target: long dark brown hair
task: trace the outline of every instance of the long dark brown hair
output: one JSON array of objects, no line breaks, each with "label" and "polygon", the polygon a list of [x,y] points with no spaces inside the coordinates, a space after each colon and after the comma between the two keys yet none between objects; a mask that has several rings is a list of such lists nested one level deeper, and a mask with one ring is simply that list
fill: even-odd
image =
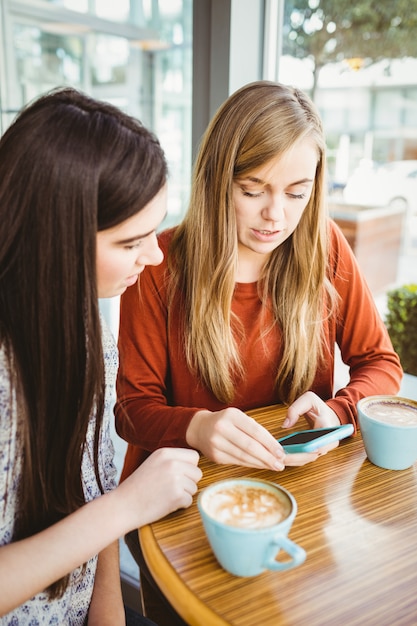
[{"label": "long dark brown hair", "polygon": [[[32,535],[58,521],[84,504],[81,465],[88,423],[91,415],[96,412],[95,458],[96,476],[100,486],[97,457],[104,400],[104,370],[96,277],[96,232],[118,224],[144,208],[166,182],[168,168],[159,142],[141,123],[112,106],[95,100],[73,89],[58,89],[40,98],[22,110],[0,141],[0,342],[6,349],[12,374],[12,386],[16,391],[19,425],[23,438],[23,465],[19,490],[19,508],[14,531],[14,540]],[[68,575],[50,588],[51,598],[60,595],[68,583]]]}]

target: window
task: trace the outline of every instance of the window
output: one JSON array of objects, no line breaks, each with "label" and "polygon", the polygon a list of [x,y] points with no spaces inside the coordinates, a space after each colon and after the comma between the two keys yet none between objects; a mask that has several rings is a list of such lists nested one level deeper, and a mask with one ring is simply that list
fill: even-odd
[{"label": "window", "polygon": [[0,67],[0,127],[3,132],[23,105],[37,96],[57,86],[70,85],[79,88],[93,96],[110,102],[137,117],[157,134],[166,153],[170,172],[168,224],[177,223],[187,207],[191,165],[192,33],[192,0],[118,0],[116,4],[111,0],[84,0],[38,1],[35,6],[28,0],[23,0],[16,4],[0,0],[4,22],[1,26],[4,33],[0,45],[0,56],[5,67]]},{"label": "window", "polygon": [[346,0],[285,0],[283,35],[283,56],[280,63],[280,81],[293,83],[309,92],[319,108],[327,135],[330,139],[329,154],[330,176],[335,177],[336,159],[344,151],[343,160],[346,165],[343,171],[343,178],[335,182],[343,184],[362,159],[385,161],[417,158],[417,144],[415,128],[417,116],[417,44],[409,5],[388,2],[376,3],[370,0],[353,3]]}]

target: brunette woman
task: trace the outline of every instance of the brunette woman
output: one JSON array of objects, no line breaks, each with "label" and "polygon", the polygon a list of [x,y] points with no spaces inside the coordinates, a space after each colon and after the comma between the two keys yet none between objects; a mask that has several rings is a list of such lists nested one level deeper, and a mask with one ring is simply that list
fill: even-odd
[{"label": "brunette woman", "polygon": [[119,295],[136,282],[145,265],[157,265],[163,260],[155,234],[166,213],[167,166],[159,142],[142,124],[108,104],[94,100],[74,90],[65,88],[45,95],[24,109],[0,140],[0,616],[0,624],[125,625],[116,540],[125,533],[190,503],[200,476],[197,452],[183,449],[158,450],[117,489],[109,427],[118,356],[114,340],[99,316],[98,299]]}]

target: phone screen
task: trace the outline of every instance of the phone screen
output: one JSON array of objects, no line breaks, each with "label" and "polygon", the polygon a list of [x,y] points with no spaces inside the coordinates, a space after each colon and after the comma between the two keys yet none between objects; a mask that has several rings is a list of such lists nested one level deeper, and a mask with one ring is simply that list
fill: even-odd
[{"label": "phone screen", "polygon": [[288,437],[282,442],[284,446],[290,445],[307,443],[316,439],[322,436],[336,431],[340,427],[333,427],[329,428],[320,429],[315,431],[310,431],[300,432]]}]

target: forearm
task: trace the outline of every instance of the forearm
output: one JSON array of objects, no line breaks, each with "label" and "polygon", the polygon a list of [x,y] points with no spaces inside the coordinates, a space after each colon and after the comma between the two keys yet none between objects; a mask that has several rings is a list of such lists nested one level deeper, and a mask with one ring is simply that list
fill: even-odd
[{"label": "forearm", "polygon": [[88,616],[88,626],[121,626],[125,624],[125,616],[120,582],[119,549],[118,542],[115,542],[100,552],[98,560],[93,593]]},{"label": "forearm", "polygon": [[115,409],[115,415],[116,429],[119,436],[129,443],[150,452],[162,447],[187,447],[186,434],[189,425],[198,408],[178,406],[174,407],[155,402],[139,394],[137,398],[131,397],[117,403]]},{"label": "forearm", "polygon": [[402,378],[402,369],[398,357],[389,346],[381,341],[381,347],[377,345],[366,354],[365,348],[357,347],[356,354],[347,356],[346,361],[350,368],[350,379],[346,386],[338,390],[334,398],[328,401],[329,406],[335,411],[342,423],[351,423],[356,424],[357,414],[356,405],[361,398],[372,395],[385,394],[396,394],[399,390]]},{"label": "forearm", "polygon": [[357,413],[356,404],[362,398],[370,395],[389,394],[397,394],[399,389],[402,375],[401,369],[395,364],[391,365],[385,361],[381,361],[380,365],[376,364],[371,367],[365,367],[358,371],[352,374],[351,379],[348,385],[337,392],[335,397],[326,402],[338,416],[342,423],[352,423],[357,427]]},{"label": "forearm", "polygon": [[0,615],[7,613],[21,604],[97,554],[112,542],[129,530],[131,525],[123,514],[113,514],[117,507],[117,499],[112,492],[96,499],[53,526],[31,537],[0,547]]}]

